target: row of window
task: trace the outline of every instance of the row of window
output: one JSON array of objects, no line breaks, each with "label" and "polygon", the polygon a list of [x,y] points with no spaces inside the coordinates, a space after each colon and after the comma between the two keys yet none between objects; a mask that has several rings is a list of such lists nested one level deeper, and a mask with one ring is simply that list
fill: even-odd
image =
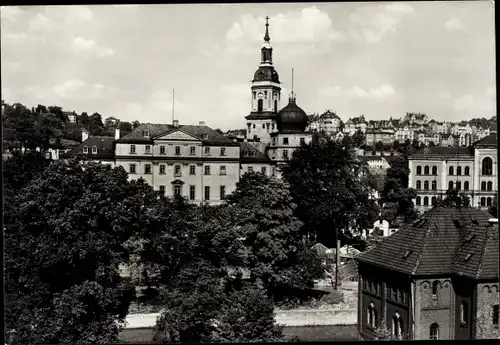
[{"label": "row of window", "polygon": [[[493,175],[493,162],[490,157],[486,157],[482,160],[481,167],[481,175]],[[430,174],[430,166],[424,166],[423,175],[438,175],[438,170],[437,166],[432,166],[432,174]],[[455,175],[455,166],[450,166],[448,170],[448,175]],[[461,177],[462,173],[462,167],[457,165],[456,170],[456,175]],[[422,166],[416,166],[416,175],[422,175]],[[462,175],[469,176],[470,174],[470,169],[467,165],[464,169],[464,174]]]},{"label": "row of window", "polygon": [[[88,154],[89,152],[89,148],[86,146],[83,147],[83,152],[84,154]],[[92,154],[97,154],[98,150],[96,146],[93,146],[92,149]]]},{"label": "row of window", "polygon": [[[493,182],[489,181],[490,182],[482,181],[480,187],[482,191],[492,191],[493,189]],[[455,186],[455,189],[460,190],[462,189],[462,183],[461,181],[457,181],[454,183],[453,181],[449,181],[448,185],[448,189],[452,190]],[[465,181],[463,186],[463,190],[468,191],[470,187],[469,181]],[[431,184],[431,188],[430,190],[437,190],[437,182],[432,180]],[[416,182],[416,189],[418,190],[422,190],[422,184],[420,180],[419,180],[417,181]],[[423,188],[423,190],[429,190],[429,185],[429,181],[424,181]]]},{"label": "row of window", "polygon": [[[289,145],[289,138],[287,137],[283,137],[282,140],[282,145]],[[306,138],[302,137],[298,140],[300,140],[300,145],[305,144],[305,139]],[[276,142],[276,138],[272,138],[272,145],[276,145],[277,141]]]},{"label": "row of window", "polygon": [[401,303],[405,304],[405,293],[402,289],[398,289],[389,285],[386,288],[386,298],[395,302]]},{"label": "row of window", "polygon": [[[265,123],[262,124],[262,129],[265,129],[267,127],[268,132],[270,128],[271,129],[274,130],[275,128],[275,124]],[[248,123],[247,125],[250,130],[251,126],[254,130],[256,128],[256,124],[255,123],[253,124]]]},{"label": "row of window", "polygon": [[[417,195],[415,203],[418,206],[422,206],[420,205],[427,206],[433,206],[437,203],[437,199],[434,195],[431,199],[431,203],[429,205],[429,198],[428,196],[422,197]],[[488,207],[492,205],[493,198],[489,197],[481,197],[480,200],[480,206],[484,207],[488,206]]]},{"label": "row of window", "polygon": [[[179,184],[177,184],[173,186],[173,194],[176,196],[183,196],[183,192],[182,188],[183,186]],[[196,186],[190,184],[189,189],[189,200],[195,200],[196,198]],[[220,200],[224,200],[226,197],[226,186],[222,185],[221,185],[219,189],[219,194]],[[211,189],[210,186],[205,186],[204,189],[204,200],[210,200],[211,196],[210,191],[211,193]],[[165,185],[160,185],[159,188],[160,192],[165,193],[166,190]]]},{"label": "row of window", "polygon": [[[174,164],[174,176],[182,176],[182,169],[180,164]],[[144,174],[152,174],[152,164],[144,164]],[[166,164],[159,164],[159,175],[166,175]],[[129,174],[137,174],[136,164],[132,163],[129,166]],[[189,175],[196,175],[196,165],[189,165]],[[204,165],[204,175],[211,175],[211,165]],[[220,165],[219,175],[226,175],[226,166]],[[267,174],[267,167],[261,167],[261,174]],[[248,172],[250,173],[254,172],[254,168],[252,166],[248,166]]]},{"label": "row of window", "polygon": [[[152,154],[152,149],[151,145],[146,145],[145,148],[145,154]],[[212,148],[208,146],[204,146],[204,151],[205,155],[209,155],[211,154],[211,150]],[[166,146],[162,145],[160,147],[160,155],[165,155],[166,153]],[[136,145],[130,145],[130,154],[136,154]],[[175,155],[181,155],[181,147],[179,146],[175,146]],[[196,147],[194,146],[190,146],[190,155],[195,155],[196,153]],[[221,146],[220,151],[220,156],[225,156],[226,154],[226,148]]]}]

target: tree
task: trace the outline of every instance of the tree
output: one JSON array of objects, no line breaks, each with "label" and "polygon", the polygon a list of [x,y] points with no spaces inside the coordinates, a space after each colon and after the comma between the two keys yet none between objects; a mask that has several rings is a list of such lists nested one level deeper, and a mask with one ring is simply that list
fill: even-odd
[{"label": "tree", "polygon": [[370,209],[376,205],[371,195],[372,190],[366,182],[364,173],[365,169],[362,164],[356,157],[351,138],[347,137],[337,142],[325,136],[316,135],[308,145],[303,145],[294,152],[291,160],[283,168],[283,176],[289,185],[292,198],[298,206],[295,212],[297,216],[305,225],[306,232],[316,237],[318,241],[329,247],[335,246],[337,238],[350,237],[353,229],[361,229],[364,222],[371,222],[371,219],[363,219],[366,215],[366,210]]},{"label": "tree", "polygon": [[118,265],[128,260],[136,234],[149,222],[148,205],[157,201],[157,194],[143,180],[128,182],[127,174],[123,168],[112,168],[95,163],[84,163],[74,161],[55,161],[17,193],[5,201],[9,206],[5,215],[5,233],[6,329],[16,329],[19,343],[108,343],[116,340],[120,327],[115,321],[124,321],[129,305],[135,294],[135,289],[125,278],[120,277]]},{"label": "tree", "polygon": [[140,122],[136,120],[132,122],[132,126],[134,130],[135,129],[140,125]]},{"label": "tree", "polygon": [[[492,322],[494,317],[498,318],[498,292],[497,295],[493,297],[489,302],[487,298],[483,298],[482,302],[482,306],[478,309],[478,315],[476,318],[477,332],[476,339],[500,339],[500,328]],[[494,316],[495,312],[497,314]]]},{"label": "tree", "polygon": [[446,191],[445,198],[439,198],[434,206],[435,208],[438,207],[470,207],[471,203],[470,199],[464,192],[460,192],[456,189],[451,189]]},{"label": "tree", "polygon": [[123,136],[131,132],[132,132],[133,129],[131,123],[129,122],[120,122],[118,125],[118,127],[120,131],[121,136]]},{"label": "tree", "polygon": [[375,151],[379,151],[380,152],[384,150],[384,146],[382,142],[380,141],[379,141],[375,143]]},{"label": "tree", "polygon": [[105,133],[104,126],[103,124],[101,115],[98,113],[94,113],[89,119],[88,129],[90,135],[98,136],[106,134]]},{"label": "tree", "polygon": [[392,144],[392,146],[393,150],[398,151],[400,147],[401,143],[397,140],[394,140]]},{"label": "tree", "polygon": [[498,218],[498,200],[496,195],[493,200],[492,205],[489,207],[488,211],[493,217]]},{"label": "tree", "polygon": [[12,157],[4,161],[3,173],[4,189],[6,195],[13,196],[19,192],[48,167],[49,162],[44,156],[37,152],[29,153],[22,155],[18,151],[14,151]]},{"label": "tree", "polygon": [[365,142],[365,136],[361,130],[357,130],[353,135],[352,137],[353,145],[358,148],[362,146]]},{"label": "tree", "polygon": [[272,301],[267,298],[265,291],[254,283],[244,281],[239,270],[244,264],[244,248],[238,226],[234,226],[231,207],[215,207],[204,205],[196,208],[180,198],[172,200],[165,198],[151,210],[154,220],[142,235],[141,261],[149,268],[144,273],[150,285],[158,286],[158,298],[164,309],[155,329],[155,339],[159,341],[180,342],[237,341],[256,341],[273,335],[278,339],[282,336],[280,327],[275,326]]},{"label": "tree", "polygon": [[89,116],[88,116],[87,112],[82,112],[82,113],[79,118],[79,123],[85,127],[87,128],[89,126],[90,120]]},{"label": "tree", "polygon": [[398,216],[402,216],[407,220],[413,220],[417,215],[416,211],[414,209],[413,199],[417,196],[416,191],[412,188],[408,188],[408,178],[410,171],[408,166],[408,162],[405,158],[400,156],[392,161],[390,166],[387,170],[384,187],[381,193],[381,197],[380,201],[383,206],[382,213],[388,222],[390,223],[395,220]]}]

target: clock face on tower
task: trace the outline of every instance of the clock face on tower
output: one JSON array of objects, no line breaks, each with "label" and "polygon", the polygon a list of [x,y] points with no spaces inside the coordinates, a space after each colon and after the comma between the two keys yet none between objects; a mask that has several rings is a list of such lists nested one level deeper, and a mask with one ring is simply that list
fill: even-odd
[{"label": "clock face on tower", "polygon": [[259,73],[259,77],[263,78],[264,76],[265,78],[266,74],[264,71],[260,71]]}]

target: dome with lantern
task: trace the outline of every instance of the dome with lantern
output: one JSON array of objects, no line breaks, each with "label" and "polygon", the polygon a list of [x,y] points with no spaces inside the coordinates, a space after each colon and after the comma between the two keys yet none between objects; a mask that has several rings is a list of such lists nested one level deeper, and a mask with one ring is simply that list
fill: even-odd
[{"label": "dome with lantern", "polygon": [[278,114],[276,120],[278,131],[281,133],[304,133],[308,124],[308,119],[307,115],[304,110],[299,107],[296,103],[296,100],[293,91],[290,96],[288,105],[281,109]]}]

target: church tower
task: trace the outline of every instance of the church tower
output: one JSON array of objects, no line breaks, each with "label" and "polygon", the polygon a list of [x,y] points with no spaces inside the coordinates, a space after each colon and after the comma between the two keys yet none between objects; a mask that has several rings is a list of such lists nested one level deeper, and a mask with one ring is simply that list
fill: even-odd
[{"label": "church tower", "polygon": [[266,18],[264,41],[261,50],[261,62],[256,72],[252,81],[251,92],[252,101],[251,106],[251,113],[245,117],[247,121],[247,139],[260,139],[261,142],[267,145],[271,140],[270,134],[277,131],[276,120],[277,115],[280,109],[281,85],[278,74],[274,68],[272,58],[272,54],[273,50],[270,43],[269,28],[269,17]]}]

